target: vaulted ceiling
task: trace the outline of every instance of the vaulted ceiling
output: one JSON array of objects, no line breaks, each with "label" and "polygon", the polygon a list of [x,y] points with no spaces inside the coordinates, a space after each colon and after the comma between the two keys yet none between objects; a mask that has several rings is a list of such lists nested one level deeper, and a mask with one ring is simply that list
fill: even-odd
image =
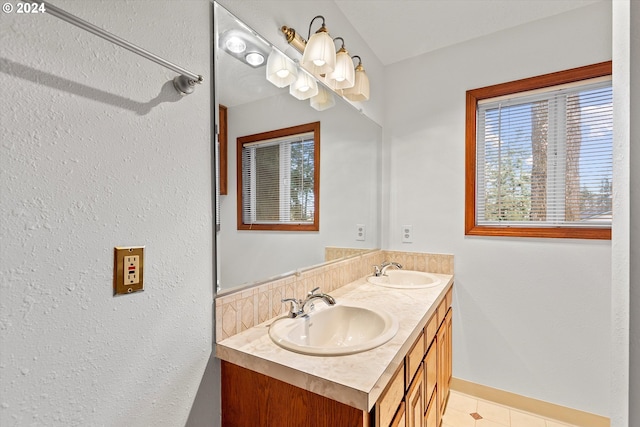
[{"label": "vaulted ceiling", "polygon": [[405,59],[482,36],[602,1],[612,0],[333,0],[385,66]]}]

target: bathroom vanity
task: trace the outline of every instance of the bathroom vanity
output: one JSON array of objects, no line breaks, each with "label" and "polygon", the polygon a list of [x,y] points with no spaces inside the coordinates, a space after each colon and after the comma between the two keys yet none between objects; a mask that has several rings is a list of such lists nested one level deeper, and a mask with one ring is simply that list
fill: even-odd
[{"label": "bathroom vanity", "polygon": [[[425,289],[394,289],[373,285],[362,278],[331,292],[339,304],[353,304],[386,311],[398,318],[399,330],[388,342],[370,350],[344,356],[317,356],[288,351],[275,344],[269,336],[268,330],[274,318],[217,343],[216,355],[221,359],[222,426],[321,426],[360,427],[397,426],[408,427],[438,427],[447,402],[452,369],[451,356],[451,308],[453,275],[437,274],[441,284]],[[323,310],[325,305],[320,301],[315,310]]]}]

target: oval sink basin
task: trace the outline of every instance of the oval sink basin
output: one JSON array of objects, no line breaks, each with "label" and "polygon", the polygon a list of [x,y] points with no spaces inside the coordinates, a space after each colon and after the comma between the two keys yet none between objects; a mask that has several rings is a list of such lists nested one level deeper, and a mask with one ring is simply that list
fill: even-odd
[{"label": "oval sink basin", "polygon": [[432,274],[424,272],[408,270],[387,270],[383,276],[371,276],[367,278],[367,281],[372,284],[386,287],[412,289],[433,287],[439,285],[441,282],[439,278]]},{"label": "oval sink basin", "polygon": [[269,335],[274,342],[281,347],[291,351],[311,355],[334,356],[352,354],[370,350],[383,344],[395,336],[398,330],[398,322],[396,318],[388,313],[380,310],[372,310],[363,307],[343,305],[335,305],[302,317],[294,318],[281,318],[272,323],[269,329]]}]

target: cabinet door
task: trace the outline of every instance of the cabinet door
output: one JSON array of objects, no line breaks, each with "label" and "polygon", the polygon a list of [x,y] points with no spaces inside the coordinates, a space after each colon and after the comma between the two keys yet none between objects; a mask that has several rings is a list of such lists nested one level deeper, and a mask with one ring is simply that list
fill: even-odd
[{"label": "cabinet door", "polygon": [[451,384],[451,377],[453,374],[453,327],[452,316],[453,312],[450,308],[445,318],[447,326],[447,373],[446,380],[447,394],[449,394],[449,387]]},{"label": "cabinet door", "polygon": [[436,387],[437,377],[437,340],[434,339],[426,354],[424,361],[425,392],[424,408],[426,408],[431,400]]},{"label": "cabinet door", "polygon": [[439,417],[441,417],[444,413],[446,395],[445,394],[445,389],[444,385],[446,381],[446,358],[447,354],[446,349],[446,324],[444,321],[438,330],[436,339],[437,349],[437,398],[438,398],[437,402]]},{"label": "cabinet door", "polygon": [[402,402],[394,418],[391,423],[390,427],[406,427],[406,419],[405,402]]},{"label": "cabinet door", "polygon": [[449,387],[452,370],[452,366],[451,325],[451,310],[449,310],[446,315],[438,331],[437,336],[438,359],[437,362],[437,383],[438,409],[441,417],[445,412],[449,391]]},{"label": "cabinet door", "polygon": [[391,425],[395,415],[404,397],[404,363],[400,365],[400,366],[381,397],[375,405],[375,427],[386,427]]},{"label": "cabinet door", "polygon": [[423,366],[421,365],[412,383],[406,396],[407,427],[424,427],[424,398],[425,390],[424,385]]},{"label": "cabinet door", "polygon": [[427,406],[425,417],[425,427],[438,427],[438,416],[437,401],[437,397],[435,394]]}]

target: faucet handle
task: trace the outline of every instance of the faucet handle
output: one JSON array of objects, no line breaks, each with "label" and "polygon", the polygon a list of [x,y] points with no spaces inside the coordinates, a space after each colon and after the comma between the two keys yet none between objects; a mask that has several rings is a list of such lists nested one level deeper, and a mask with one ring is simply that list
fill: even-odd
[{"label": "faucet handle", "polygon": [[321,287],[317,287],[308,292],[308,296],[311,296],[315,294],[315,292],[317,292],[320,288]]},{"label": "faucet handle", "polygon": [[381,271],[379,266],[377,265],[373,265],[374,271],[374,276],[379,277],[381,275]]},{"label": "faucet handle", "polygon": [[301,301],[294,298],[285,298],[280,300],[282,303],[291,302],[289,310],[289,317],[295,318],[298,314],[300,310]]}]

